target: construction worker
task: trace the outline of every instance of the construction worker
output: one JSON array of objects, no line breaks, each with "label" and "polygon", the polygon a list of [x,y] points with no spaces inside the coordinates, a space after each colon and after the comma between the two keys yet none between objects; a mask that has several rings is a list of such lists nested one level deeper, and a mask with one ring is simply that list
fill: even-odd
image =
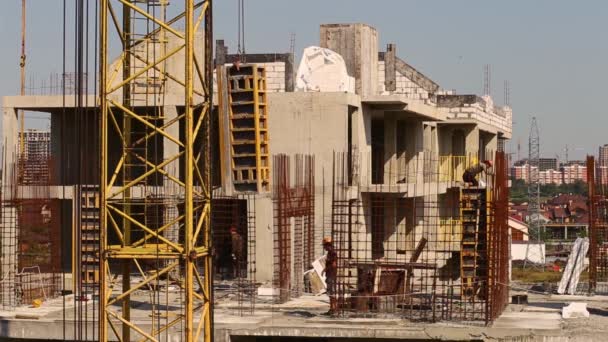
[{"label": "construction worker", "polygon": [[328,236],[323,238],[323,247],[326,252],[326,256],[325,267],[322,274],[326,276],[327,293],[329,297],[330,303],[330,310],[326,313],[329,315],[333,315],[337,313],[336,285],[337,271],[337,254],[333,246],[333,242],[331,237]]},{"label": "construction worker", "polygon": [[466,169],[463,174],[463,180],[465,183],[469,183],[473,186],[476,187],[480,184],[476,178],[477,175],[487,171],[488,169],[492,167],[492,162],[489,160],[484,160],[483,162],[471,166]]},{"label": "construction worker", "polygon": [[231,246],[233,269],[233,275],[235,279],[241,276],[241,269],[243,253],[243,240],[242,236],[238,232],[237,228],[234,226],[230,226],[231,242]]}]

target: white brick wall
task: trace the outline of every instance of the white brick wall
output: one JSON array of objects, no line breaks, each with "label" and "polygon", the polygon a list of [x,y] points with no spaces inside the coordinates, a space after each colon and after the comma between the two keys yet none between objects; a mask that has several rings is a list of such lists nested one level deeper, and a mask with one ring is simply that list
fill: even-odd
[{"label": "white brick wall", "polygon": [[261,63],[266,69],[266,84],[268,92],[285,92],[285,63],[281,62],[275,62],[271,63]]},{"label": "white brick wall", "polygon": [[[285,92],[285,63],[281,62],[275,62],[271,63],[258,63],[258,65],[264,66],[266,70],[266,82],[267,92]],[[216,94],[217,85],[216,74],[214,71],[213,88],[214,86],[214,94]],[[226,66],[232,66],[232,63],[227,63]]]},{"label": "white brick wall", "polygon": [[408,98],[418,100],[425,100],[429,98],[429,93],[421,87],[397,71],[396,72],[396,91],[386,91],[385,84],[385,61],[379,61],[378,66],[378,87],[380,95],[401,94],[405,95]]}]

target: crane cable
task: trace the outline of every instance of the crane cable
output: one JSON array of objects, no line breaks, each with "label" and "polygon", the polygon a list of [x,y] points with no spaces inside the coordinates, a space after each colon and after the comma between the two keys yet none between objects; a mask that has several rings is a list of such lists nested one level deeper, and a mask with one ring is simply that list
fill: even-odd
[{"label": "crane cable", "polygon": [[241,56],[245,54],[245,14],[244,0],[237,0],[237,26],[238,24],[237,33],[237,45],[238,43],[237,53]]}]

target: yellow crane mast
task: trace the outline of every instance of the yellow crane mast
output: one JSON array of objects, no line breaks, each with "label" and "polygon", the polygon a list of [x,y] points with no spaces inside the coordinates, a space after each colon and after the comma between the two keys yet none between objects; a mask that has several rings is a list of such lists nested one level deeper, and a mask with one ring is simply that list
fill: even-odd
[{"label": "yellow crane mast", "polygon": [[[99,341],[107,341],[116,337],[122,340],[158,341],[170,335],[183,341],[212,341],[212,294],[210,216],[211,211],[210,156],[210,117],[212,113],[212,38],[212,1],[176,0],[171,2],[172,7],[183,9],[181,14],[169,20],[164,17],[167,0],[100,0],[99,104],[100,108],[100,188]],[[133,297],[139,289],[148,288],[156,291],[158,283],[168,281],[172,273],[179,273],[178,310],[155,302],[151,303],[150,319],[132,317]],[[172,116],[167,113],[163,104],[174,100],[179,111]],[[162,140],[164,155],[160,158],[151,141]],[[117,50],[121,51],[118,61],[111,62],[108,54]],[[134,285],[131,275],[139,273],[142,280]],[[151,262],[158,266],[152,273],[145,270]],[[174,44],[165,47],[165,36],[170,36]],[[150,219],[162,206],[164,213]],[[166,234],[177,227],[177,237]],[[165,66],[181,66],[178,71]],[[202,46],[195,46],[195,41],[203,41]],[[166,95],[170,84],[172,94]]]}]

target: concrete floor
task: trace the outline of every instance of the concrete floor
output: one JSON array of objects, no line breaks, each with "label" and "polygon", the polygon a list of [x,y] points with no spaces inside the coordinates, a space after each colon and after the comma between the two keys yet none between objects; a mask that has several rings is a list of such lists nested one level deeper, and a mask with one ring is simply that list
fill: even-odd
[{"label": "concrete floor", "polygon": [[[239,316],[239,305],[233,300],[225,297],[215,307],[215,342],[239,342],[259,340],[263,337],[270,341],[296,341],[304,339],[311,341],[339,341],[381,339],[388,341],[407,340],[484,341],[606,341],[608,334],[608,298],[604,296],[553,296],[529,294],[529,305],[509,305],[504,314],[489,327],[468,323],[441,322],[437,323],[414,323],[396,318],[352,319],[332,318],[320,315],[328,309],[327,296],[305,296],[277,306],[268,300],[258,299],[254,315]],[[39,308],[18,308],[14,311],[0,312],[0,337],[54,340],[72,339],[77,329],[72,320],[75,314],[73,297],[67,296],[65,306],[61,298],[47,301]],[[571,301],[587,301],[591,317],[566,320],[561,319],[561,308]],[[132,310],[134,319],[144,325],[150,322],[149,308],[137,307]],[[166,338],[170,341],[178,341],[179,330],[175,330]],[[86,328],[89,335],[93,331],[92,321]],[[241,308],[247,313],[248,301]],[[137,296],[147,296],[146,291],[141,291]],[[169,301],[179,301],[176,297]],[[297,336],[301,339],[290,339]]]}]

